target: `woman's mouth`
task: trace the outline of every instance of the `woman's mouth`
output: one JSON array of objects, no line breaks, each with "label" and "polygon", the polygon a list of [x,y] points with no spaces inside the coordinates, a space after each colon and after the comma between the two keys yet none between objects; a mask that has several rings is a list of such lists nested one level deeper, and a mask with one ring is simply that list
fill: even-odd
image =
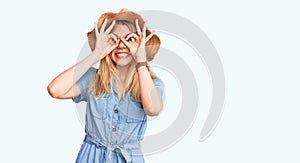
[{"label": "woman's mouth", "polygon": [[115,53],[118,58],[124,58],[128,56],[130,54],[123,52],[118,52],[120,53]]}]

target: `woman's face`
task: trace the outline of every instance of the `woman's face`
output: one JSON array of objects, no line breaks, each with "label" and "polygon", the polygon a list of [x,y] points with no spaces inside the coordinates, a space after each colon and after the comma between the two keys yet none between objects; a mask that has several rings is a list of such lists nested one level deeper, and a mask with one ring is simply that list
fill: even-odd
[{"label": "woman's face", "polygon": [[[115,63],[118,66],[126,66],[130,64],[133,59],[127,46],[120,40],[118,46],[113,50],[111,54],[111,58]],[[132,33],[126,25],[118,24],[117,23],[112,31],[112,35],[113,34],[118,38],[125,38],[128,34]]]}]

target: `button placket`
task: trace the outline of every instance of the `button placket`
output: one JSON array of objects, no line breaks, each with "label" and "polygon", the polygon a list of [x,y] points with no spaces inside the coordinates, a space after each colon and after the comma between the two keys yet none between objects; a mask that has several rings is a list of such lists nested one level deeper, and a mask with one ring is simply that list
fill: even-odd
[{"label": "button placket", "polygon": [[119,110],[119,106],[117,103],[113,108],[112,112],[113,116],[112,114],[113,118],[113,122],[115,126],[119,123],[119,117],[120,119]]}]

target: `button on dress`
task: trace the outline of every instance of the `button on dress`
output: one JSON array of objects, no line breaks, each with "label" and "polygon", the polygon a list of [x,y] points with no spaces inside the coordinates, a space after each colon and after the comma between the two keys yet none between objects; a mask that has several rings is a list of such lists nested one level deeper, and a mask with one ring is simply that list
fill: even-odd
[{"label": "button on dress", "polygon": [[[141,102],[136,102],[131,95],[127,91],[119,100],[114,79],[110,80],[110,91],[102,97],[98,96],[93,93],[93,89],[89,89],[95,78],[97,69],[91,68],[78,80],[77,84],[80,90],[80,95],[72,100],[77,103],[82,101],[86,101],[86,122],[85,129],[86,135],[77,157],[76,163],[144,163],[144,158],[141,149],[140,141],[143,139],[147,124],[147,117],[145,113]],[[161,96],[163,92],[163,86],[160,80],[156,79],[152,79],[154,84]]]}]

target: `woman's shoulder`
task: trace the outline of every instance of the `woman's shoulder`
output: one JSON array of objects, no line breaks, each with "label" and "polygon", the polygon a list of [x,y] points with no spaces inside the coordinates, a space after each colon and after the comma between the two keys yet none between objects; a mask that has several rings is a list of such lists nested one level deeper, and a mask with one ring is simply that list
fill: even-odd
[{"label": "woman's shoulder", "polygon": [[98,70],[99,69],[93,68],[95,67],[90,67],[87,71],[86,73],[92,74],[96,74]]},{"label": "woman's shoulder", "polygon": [[[96,74],[98,70],[99,69],[97,69],[93,67],[92,67],[88,69],[79,80],[77,83],[78,84],[83,86],[84,85],[89,85],[95,78]],[[76,74],[76,69],[75,72]]]},{"label": "woman's shoulder", "polygon": [[97,74],[98,69],[94,68],[95,67],[91,67],[85,72],[84,76],[86,77],[84,78],[91,79],[95,78],[96,72]]},{"label": "woman's shoulder", "polygon": [[158,78],[156,78],[152,79],[152,80],[155,86],[164,86],[164,85],[162,80]]}]

